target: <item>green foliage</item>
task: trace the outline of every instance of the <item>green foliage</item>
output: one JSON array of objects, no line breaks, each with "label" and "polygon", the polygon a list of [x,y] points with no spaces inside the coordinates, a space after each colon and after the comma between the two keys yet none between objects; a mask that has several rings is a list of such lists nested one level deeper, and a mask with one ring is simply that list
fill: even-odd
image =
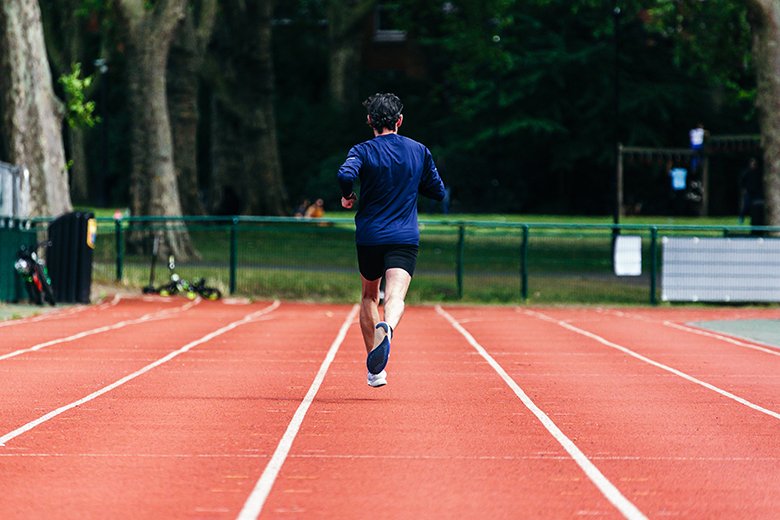
[{"label": "green foliage", "polygon": [[600,0],[464,0],[443,4],[398,0],[405,5],[407,32],[424,47],[431,78],[423,103],[432,106],[437,131],[430,142],[447,164],[447,177],[466,210],[610,212],[615,143],[686,147],[688,129],[699,120],[715,133],[738,133],[755,122],[752,105],[754,82],[750,68],[749,30],[744,5],[734,0],[621,0],[613,3]]},{"label": "green foliage", "polygon": [[71,128],[77,128],[92,127],[101,120],[95,114],[95,101],[86,101],[86,92],[90,87],[94,79],[93,75],[81,78],[81,63],[73,63],[70,74],[64,74],[59,78],[59,82],[62,86],[66,96],[66,120]]},{"label": "green foliage", "polygon": [[754,117],[755,84],[751,46],[751,37],[748,19],[748,8],[745,2],[736,2],[732,0],[656,0],[652,6],[640,12],[648,27],[658,35],[674,42],[674,62],[676,66],[688,68],[711,85],[721,85],[726,91],[724,102],[736,104],[746,109],[746,118]]},{"label": "green foliage", "polygon": [[[382,0],[408,37],[406,43],[371,42],[370,22],[353,28],[365,32],[359,94],[345,111],[335,109],[328,98],[328,0],[290,0],[275,3],[273,41],[278,139],[286,186],[292,201],[323,196],[329,215],[339,206],[335,172],[351,145],[370,137],[360,100],[376,91],[396,91],[406,103],[404,134],[425,143],[431,150],[453,195],[453,211],[488,212],[611,214],[615,144],[686,147],[688,129],[699,120],[714,134],[756,133],[755,85],[746,2],[734,0]],[[80,59],[88,73],[93,57],[103,56],[111,61],[111,89],[107,90],[106,115],[110,161],[118,202],[127,199],[123,166],[129,150],[124,59],[125,37],[113,28],[112,0],[79,0],[73,3],[84,24],[85,51]],[[235,69],[253,69],[255,61],[230,55],[248,41],[239,34],[229,34],[236,45],[219,45],[216,37],[209,48],[214,62],[222,66],[201,83],[201,139],[199,157],[203,192],[209,193],[210,133],[210,106],[216,83],[229,80]],[[97,121],[88,94],[91,80],[71,71],[59,81],[68,91],[68,123],[91,127]],[[88,134],[91,172],[101,168],[97,131]],[[242,95],[255,96],[256,85],[245,83]],[[236,15],[222,1],[220,16]],[[415,71],[407,76],[404,67],[413,62]],[[161,2],[144,0],[149,9]],[[51,7],[63,4],[46,0]]]},{"label": "green foliage", "polygon": [[[453,211],[611,214],[615,144],[685,147],[690,126],[702,120],[712,133],[755,133],[754,87],[746,7],[737,0],[468,0],[438,1],[396,0],[383,2],[408,36],[406,45],[383,45],[380,51],[390,58],[419,60],[424,73],[410,78],[402,70],[367,61],[361,71],[360,98],[376,91],[394,91],[404,99],[406,117],[402,133],[429,146],[453,195]],[[280,151],[288,189],[293,200],[323,196],[329,209],[338,206],[335,171],[351,145],[370,137],[358,99],[344,112],[334,110],[326,97],[328,66],[326,0],[298,0],[277,3],[274,42]]]},{"label": "green foliage", "polygon": [[82,18],[87,18],[94,13],[98,12],[102,12],[110,9],[110,0],[81,0],[75,9],[75,14]]}]

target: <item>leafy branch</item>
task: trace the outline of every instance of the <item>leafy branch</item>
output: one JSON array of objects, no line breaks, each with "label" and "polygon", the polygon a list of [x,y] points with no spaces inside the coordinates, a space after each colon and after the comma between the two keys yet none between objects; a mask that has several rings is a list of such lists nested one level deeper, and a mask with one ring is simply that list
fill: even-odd
[{"label": "leafy branch", "polygon": [[94,114],[96,105],[94,101],[86,101],[86,92],[89,88],[94,80],[94,75],[92,75],[81,78],[81,64],[77,62],[71,65],[71,72],[66,74],[61,75],[58,81],[63,87],[66,98],[66,119],[70,128],[77,128],[94,127],[101,119]]}]

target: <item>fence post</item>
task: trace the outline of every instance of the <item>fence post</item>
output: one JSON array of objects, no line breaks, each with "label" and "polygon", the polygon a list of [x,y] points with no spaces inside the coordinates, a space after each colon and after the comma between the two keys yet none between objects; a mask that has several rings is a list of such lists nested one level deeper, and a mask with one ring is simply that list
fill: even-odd
[{"label": "fence post", "polygon": [[657,304],[656,287],[657,265],[657,239],[658,229],[655,225],[651,227],[650,262],[650,302],[653,306]]},{"label": "fence post", "polygon": [[528,293],[528,247],[529,229],[528,225],[523,225],[522,230],[521,255],[521,297],[523,302],[527,301]]},{"label": "fence post", "polygon": [[229,283],[229,290],[230,294],[234,294],[236,290],[237,255],[237,229],[239,221],[238,217],[233,217],[230,232],[230,260]]},{"label": "fence post", "polygon": [[123,267],[124,245],[122,226],[122,222],[121,219],[115,219],[115,238],[116,260],[116,281],[121,282],[123,278]]},{"label": "fence post", "polygon": [[456,274],[457,278],[457,289],[458,299],[462,299],[463,295],[463,284],[464,262],[465,236],[465,227],[462,223],[459,227],[457,257],[457,270]]}]

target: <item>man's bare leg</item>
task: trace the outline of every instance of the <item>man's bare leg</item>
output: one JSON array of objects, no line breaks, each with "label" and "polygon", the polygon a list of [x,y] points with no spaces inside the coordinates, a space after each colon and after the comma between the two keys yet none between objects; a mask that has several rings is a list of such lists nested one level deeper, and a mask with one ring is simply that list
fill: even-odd
[{"label": "man's bare leg", "polygon": [[369,353],[375,346],[374,340],[375,336],[375,326],[380,321],[380,317],[378,308],[379,304],[379,290],[381,279],[370,281],[361,276],[362,286],[362,292],[360,314],[360,321],[361,331],[367,353]]},{"label": "man's bare leg", "polygon": [[[403,315],[405,308],[405,298],[412,278],[406,270],[399,268],[391,268],[386,271],[385,276],[385,293],[383,313],[385,322],[394,330],[398,325]],[[379,345],[386,335],[384,328],[373,329],[373,348]]]}]

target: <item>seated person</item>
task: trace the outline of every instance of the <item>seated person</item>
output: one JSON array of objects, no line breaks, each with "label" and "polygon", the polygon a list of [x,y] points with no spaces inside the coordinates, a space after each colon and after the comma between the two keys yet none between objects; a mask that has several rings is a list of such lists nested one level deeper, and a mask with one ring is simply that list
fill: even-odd
[{"label": "seated person", "polygon": [[324,216],[324,203],[323,199],[319,198],[312,204],[306,209],[304,216],[308,218],[319,218]]}]

